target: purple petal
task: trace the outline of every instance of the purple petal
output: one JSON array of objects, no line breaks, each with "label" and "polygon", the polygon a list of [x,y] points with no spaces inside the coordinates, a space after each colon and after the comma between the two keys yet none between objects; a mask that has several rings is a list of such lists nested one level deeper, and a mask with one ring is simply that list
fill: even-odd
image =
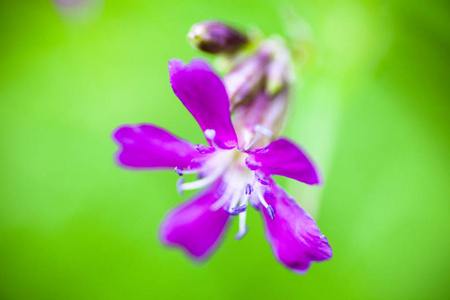
[{"label": "purple petal", "polygon": [[197,59],[192,60],[190,64],[186,65],[181,61],[177,59],[172,59],[169,63],[169,71],[171,84],[174,92],[198,123],[203,131],[207,140],[218,147],[224,149],[233,149],[237,144],[237,137],[230,118],[229,103],[227,94],[224,86],[221,80],[212,70],[207,63],[201,60]]},{"label": "purple petal", "polygon": [[137,168],[187,168],[190,164],[192,160],[201,156],[192,144],[186,141],[180,139],[163,129],[150,124],[144,124],[140,125],[125,125],[117,129],[113,134],[113,138],[121,148],[117,153],[117,159],[118,163],[126,167]]},{"label": "purple petal", "polygon": [[213,210],[209,207],[216,202],[220,197],[217,192],[220,183],[216,183],[196,196],[192,199],[176,208],[169,213],[163,222],[160,229],[160,239],[167,245],[181,248],[194,259],[201,260],[206,259],[214,250],[221,240],[230,216],[226,211],[222,209]]},{"label": "purple petal", "polygon": [[252,170],[257,170],[267,175],[279,175],[287,177],[309,184],[317,184],[320,182],[318,172],[312,162],[300,148],[287,139],[281,138],[271,143],[265,148],[250,151],[246,161],[247,166]]},{"label": "purple petal", "polygon": [[273,220],[266,209],[260,210],[263,215],[266,231],[266,237],[271,245],[273,253],[277,259],[288,268],[298,273],[305,273],[309,268],[312,262],[318,262],[331,259],[332,255],[332,250],[326,237],[320,231],[315,222],[310,215],[297,204],[295,200],[289,197],[281,187],[273,185],[271,191],[267,190],[264,197],[268,204],[274,208],[275,212]]}]

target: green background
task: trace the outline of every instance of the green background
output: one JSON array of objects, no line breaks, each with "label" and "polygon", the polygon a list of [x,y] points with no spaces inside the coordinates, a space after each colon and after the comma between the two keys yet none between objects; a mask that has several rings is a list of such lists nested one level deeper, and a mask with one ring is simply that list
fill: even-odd
[{"label": "green background", "polygon": [[292,111],[285,134],[305,147],[324,172],[325,184],[322,188],[310,187],[289,180],[281,181],[288,191],[313,215],[335,251],[331,261],[313,265],[307,275],[299,276],[288,271],[276,262],[265,239],[259,214],[251,210],[248,219],[250,231],[242,241],[232,239],[238,227],[235,221],[218,252],[205,264],[192,263],[180,251],[164,248],[157,239],[158,227],[166,212],[186,198],[178,196],[175,187],[177,176],[174,172],[131,172],[115,167],[112,158],[116,147],[110,139],[111,130],[120,125],[147,122],[157,124],[193,142],[204,142],[198,126],[173,94],[168,80],[167,61],[175,57],[187,60],[201,55],[186,43],[186,35],[193,22],[217,18],[243,26],[258,25],[265,34],[283,33],[278,1],[148,1],[107,1],[90,11],[67,12],[57,8],[48,1],[0,1],[0,122],[1,126],[0,231],[0,299],[412,299],[445,299],[449,297],[450,177],[449,135],[450,99],[450,9],[448,1],[351,1],[301,0],[290,4],[309,25],[309,61],[300,73]]}]

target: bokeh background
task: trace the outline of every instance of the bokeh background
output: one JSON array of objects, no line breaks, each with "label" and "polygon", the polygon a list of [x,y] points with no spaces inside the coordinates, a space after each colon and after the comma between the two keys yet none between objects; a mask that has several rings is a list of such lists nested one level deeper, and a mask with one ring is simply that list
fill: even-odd
[{"label": "bokeh background", "polygon": [[450,99],[450,4],[446,0],[338,1],[311,0],[289,1],[282,5],[293,8],[304,21],[299,33],[309,54],[307,63],[300,69],[291,117],[284,133],[304,146],[325,173],[325,185],[319,188],[285,180],[281,183],[313,215],[334,249],[332,261],[313,265],[306,276],[292,274],[276,262],[265,239],[259,214],[251,210],[248,222],[251,230],[241,242],[233,239],[238,224],[234,222],[219,251],[206,264],[194,264],[179,251],[162,247],[157,238],[158,226],[168,210],[187,198],[178,196],[175,187],[177,176],[174,172],[131,172],[116,167],[111,159],[116,148],[110,138],[111,131],[119,125],[148,122],[162,126],[191,141],[204,142],[198,126],[173,94],[168,81],[167,61],[175,57],[187,60],[202,55],[186,43],[186,34],[193,23],[207,19],[221,19],[245,27],[256,24],[267,35],[285,33],[284,17],[279,14],[280,2],[268,0],[240,1],[150,1],[138,0],[93,2],[86,0],[60,6],[49,1],[0,1],[0,122],[1,126],[0,233],[0,299],[449,299],[450,227],[449,221],[450,173],[449,137]]}]

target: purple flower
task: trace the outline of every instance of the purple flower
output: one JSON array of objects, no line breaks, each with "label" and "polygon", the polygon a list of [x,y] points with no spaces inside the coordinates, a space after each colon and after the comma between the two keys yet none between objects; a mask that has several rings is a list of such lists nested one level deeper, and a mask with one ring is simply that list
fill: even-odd
[{"label": "purple flower", "polygon": [[[161,225],[160,232],[161,240],[167,245],[181,248],[194,259],[203,260],[210,256],[220,242],[231,219],[238,215],[239,221],[239,230],[235,239],[241,239],[247,231],[246,216],[249,205],[260,211],[265,225],[267,239],[271,246],[277,260],[293,271],[303,273],[307,271],[311,263],[331,259],[332,251],[325,236],[321,233],[313,219],[273,181],[271,175],[280,175],[311,185],[320,183],[319,175],[314,165],[302,149],[286,138],[280,138],[271,142],[271,130],[259,124],[259,119],[266,111],[262,107],[274,109],[268,101],[266,94],[262,92],[256,96],[252,108],[246,109],[244,104],[236,112],[237,116],[231,121],[229,96],[224,84],[206,62],[196,59],[187,65],[176,59],[169,61],[170,82],[174,92],[198,123],[209,145],[194,145],[175,136],[162,128],[148,124],[120,126],[112,135],[120,148],[116,156],[118,164],[124,167],[140,169],[174,169],[181,176],[176,185],[181,194],[184,190],[203,189],[190,200],[171,211]],[[184,182],[184,174],[198,174],[198,181]],[[254,133],[250,136],[242,133],[249,128]],[[285,100],[285,94],[281,91],[278,96]],[[265,138],[270,142],[264,144],[259,141]]]}]

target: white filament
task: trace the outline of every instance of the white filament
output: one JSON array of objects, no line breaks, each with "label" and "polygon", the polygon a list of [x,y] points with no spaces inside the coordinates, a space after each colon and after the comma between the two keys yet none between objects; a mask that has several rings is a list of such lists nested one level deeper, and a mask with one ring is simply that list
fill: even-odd
[{"label": "white filament", "polygon": [[245,151],[251,148],[262,136],[262,134],[260,133],[256,133],[252,139],[244,146],[244,149]]},{"label": "white filament", "polygon": [[261,192],[261,188],[258,188],[257,191],[258,198],[261,204],[267,209],[268,205],[263,196]]},{"label": "white filament", "polygon": [[189,190],[202,188],[207,186],[216,181],[224,172],[229,166],[233,157],[232,155],[232,151],[221,151],[214,155],[206,164],[201,170],[211,170],[213,171],[203,178],[189,183],[184,183],[180,185],[180,190]]},{"label": "white filament", "polygon": [[273,133],[271,130],[259,124],[257,124],[254,126],[254,130],[256,133],[252,139],[244,146],[244,150],[247,150],[251,148],[260,138],[264,136],[270,138],[272,137]]},{"label": "white filament", "polygon": [[210,209],[214,211],[218,210],[219,208],[224,207],[227,202],[228,202],[233,190],[235,190],[229,186],[228,185],[225,191],[221,197],[214,203],[210,206]]},{"label": "white filament", "polygon": [[246,221],[246,217],[247,211],[243,211],[243,212],[239,214],[239,228],[237,236],[239,236],[241,238],[243,237],[247,230]]},{"label": "white filament", "polygon": [[179,172],[184,175],[185,174],[196,174],[204,170],[205,169],[204,167],[202,168],[195,169],[189,170],[181,170],[180,168]]},{"label": "white filament", "polygon": [[207,176],[198,180],[192,182],[186,183],[181,184],[180,189],[183,190],[188,190],[197,189],[205,187],[209,185],[218,179],[223,172],[225,168],[216,168],[214,171]]},{"label": "white filament", "polygon": [[230,202],[229,209],[230,211],[233,208],[237,207],[242,195],[242,191],[240,190],[236,190],[233,194],[233,195]]},{"label": "white filament", "polygon": [[269,138],[271,138],[273,134],[273,132],[269,129],[268,128],[263,126],[259,124],[257,124],[254,126],[254,130],[258,133]]}]

